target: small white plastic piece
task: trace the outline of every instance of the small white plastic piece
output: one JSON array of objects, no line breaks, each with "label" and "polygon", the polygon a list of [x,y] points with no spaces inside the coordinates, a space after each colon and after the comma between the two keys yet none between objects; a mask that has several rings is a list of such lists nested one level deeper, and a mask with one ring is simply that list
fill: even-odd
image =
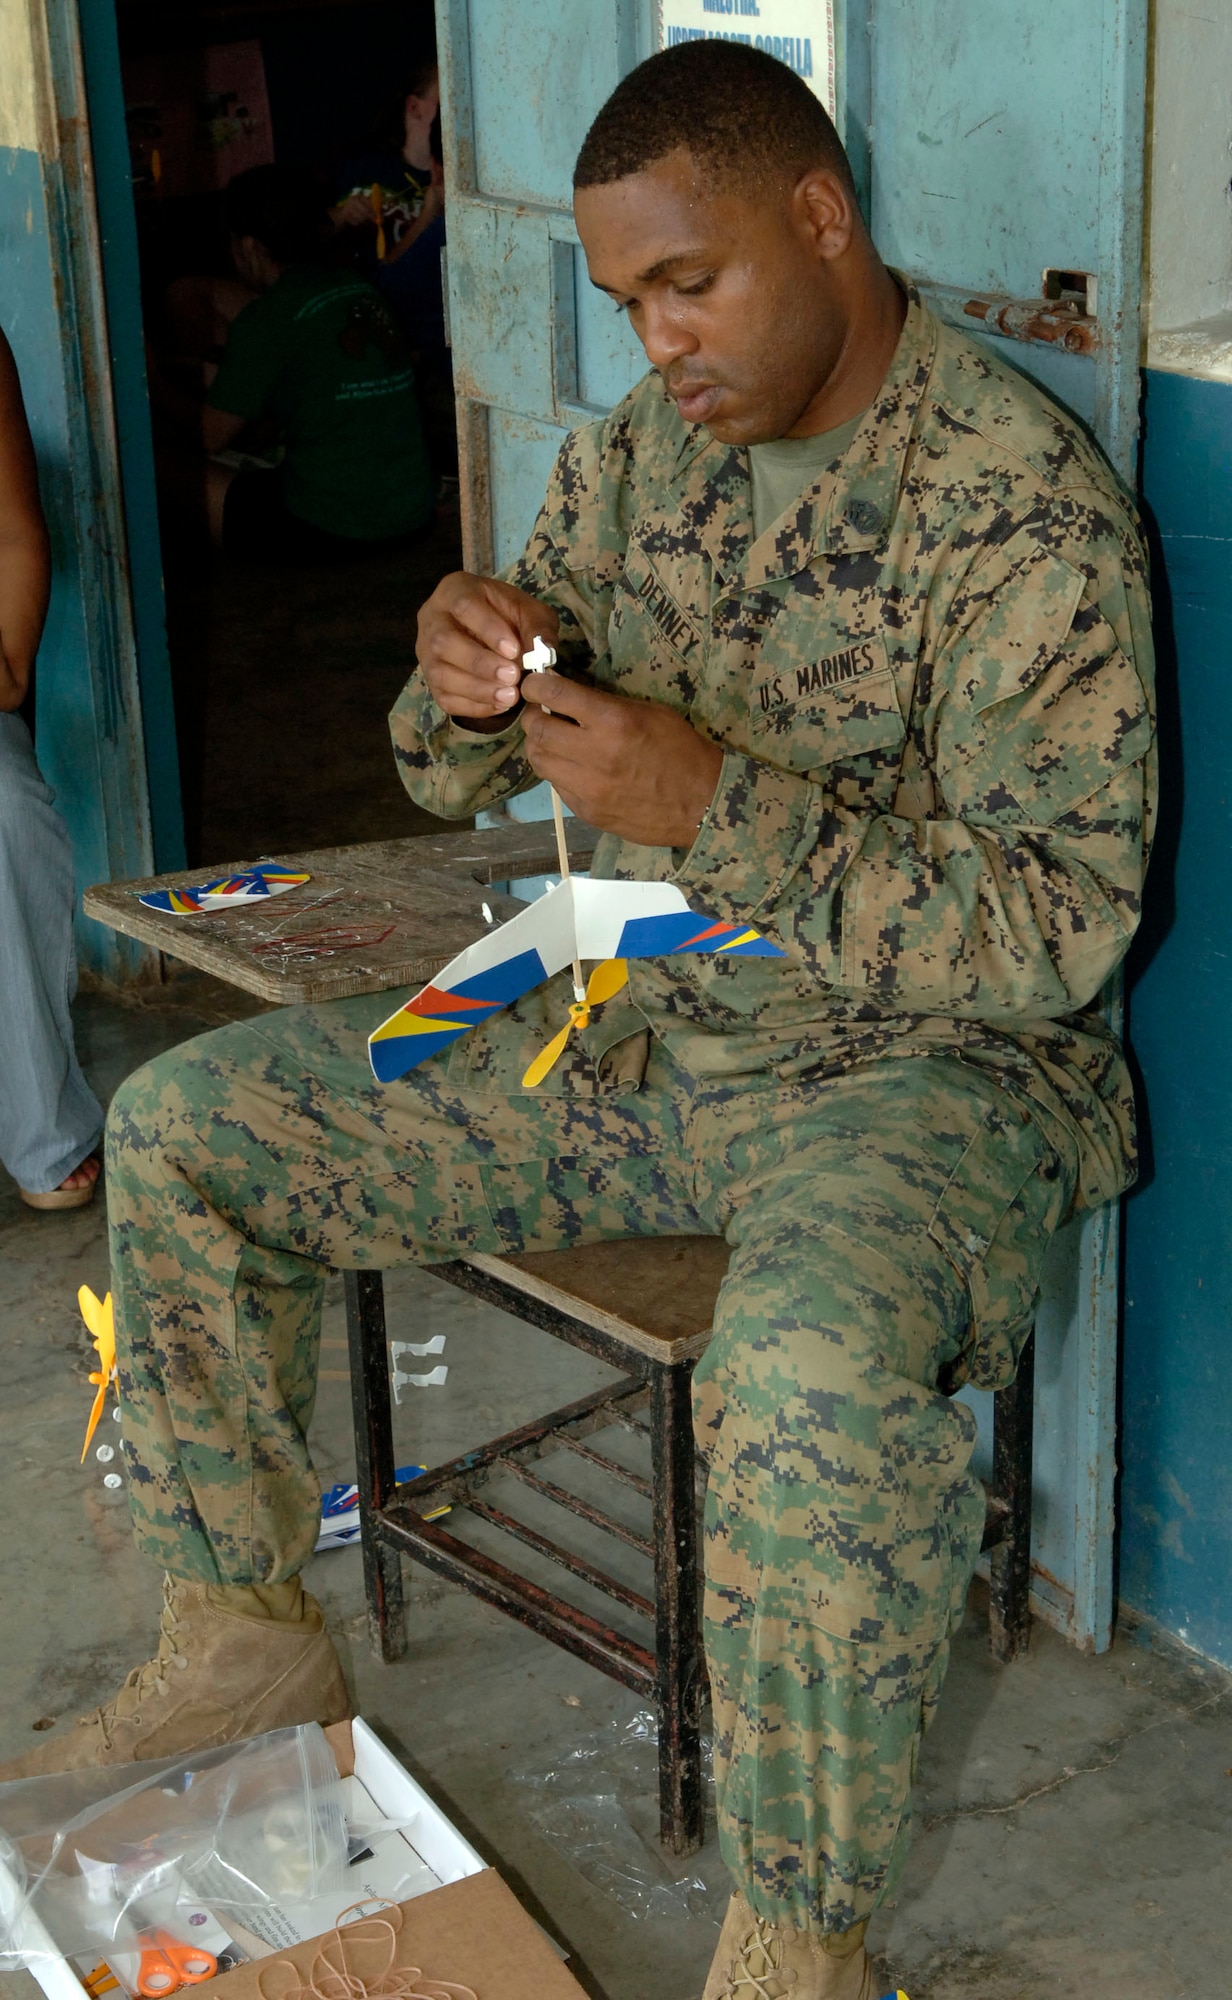
[{"label": "small white plastic piece", "polygon": [[521,657],[524,672],[540,673],[556,666],[557,658],[555,650],[540,636],[536,635],[532,649]]},{"label": "small white plastic piece", "polygon": [[115,1456],[115,1448],[108,1444],[101,1444],[96,1449],[96,1458],[100,1463],[107,1464],[111,1462]]},{"label": "small white plastic piece", "polygon": [[447,1365],[442,1364],[426,1373],[404,1373],[395,1368],[392,1373],[392,1386],[395,1404],[400,1407],[402,1400],[402,1392],[407,1389],[423,1389],[442,1386],[446,1383],[449,1370]]},{"label": "small white plastic piece", "polygon": [[491,925],[494,921],[493,913],[489,904],[485,901],[481,903],[481,909],[484,920],[486,924]]},{"label": "small white plastic piece", "polygon": [[104,1475],[103,1483],[106,1488],[114,1490],[120,1488],[123,1483],[122,1475],[116,1472],[111,1472]]},{"label": "small white plastic piece", "polygon": [[444,1352],[447,1337],[443,1333],[437,1335],[422,1343],[404,1342],[390,1342],[391,1355],[396,1365],[402,1355],[409,1354],[416,1357],[435,1356]]}]

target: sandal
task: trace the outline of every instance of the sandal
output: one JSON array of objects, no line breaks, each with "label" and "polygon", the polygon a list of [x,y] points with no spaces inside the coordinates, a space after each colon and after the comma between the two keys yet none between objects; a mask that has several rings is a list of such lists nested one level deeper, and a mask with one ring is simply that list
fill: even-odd
[{"label": "sandal", "polygon": [[18,1190],[21,1200],[35,1210],[63,1210],[84,1207],[93,1200],[101,1177],[101,1165],[96,1154],[89,1154],[72,1172],[76,1172],[90,1160],[94,1161],[98,1169],[93,1177],[83,1185],[72,1187],[63,1184],[46,1192],[34,1192],[19,1186]]}]

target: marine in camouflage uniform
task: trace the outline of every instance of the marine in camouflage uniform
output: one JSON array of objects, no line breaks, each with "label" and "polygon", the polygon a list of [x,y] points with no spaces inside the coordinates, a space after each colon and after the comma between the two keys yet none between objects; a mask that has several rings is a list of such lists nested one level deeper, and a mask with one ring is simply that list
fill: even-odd
[{"label": "marine in camouflage uniform", "polygon": [[[1067,1214],[1114,1197],[1133,1175],[1133,1106],[1123,1058],[1095,1000],[1135,929],[1149,837],[1152,729],[1145,565],[1134,512],[1103,460],[1042,393],[935,319],[913,296],[889,374],[841,461],[754,541],[746,458],[680,418],[654,375],[562,449],[535,532],[509,579],[558,610],[564,670],[682,712],[726,753],[714,799],[687,853],[602,841],[596,875],[675,880],[699,909],[764,930],[788,959],[694,957],[630,963],[628,996],[608,1004],[540,1091],[521,1090],[525,1063],[566,1016],[568,981],[554,982],[391,1087],[373,1083],[363,1038],[397,1001],[390,994],[263,1017],[162,1057],[122,1088],[110,1119],[109,1181],[122,1394],[137,1539],[174,1574],[238,1584],[293,1577],[314,1546],[319,1492],[308,1454],[324,1265],[370,1267],[650,1233],[722,1233],[733,1248],[711,1344],[696,1373],[697,1440],[707,1459],[706,1616],[722,1850],[757,1914],[804,1931],[844,1931],[868,1917],[900,1859],[916,1746],[937,1696],[981,1536],[971,1413],[938,1390],[939,1376],[1004,1385],[1029,1330],[1047,1241]],[[403,779],[419,803],[463,816],[533,783],[519,721],[485,736],[452,722],[416,676],[391,718]]]}]

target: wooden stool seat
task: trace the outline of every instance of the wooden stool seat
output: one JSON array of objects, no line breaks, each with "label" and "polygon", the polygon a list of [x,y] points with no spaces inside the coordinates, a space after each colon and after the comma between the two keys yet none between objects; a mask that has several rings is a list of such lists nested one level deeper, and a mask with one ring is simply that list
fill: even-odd
[{"label": "wooden stool seat", "polygon": [[[706,1685],[700,1634],[699,1465],[693,1445],[690,1388],[693,1367],[707,1346],[731,1250],[719,1237],[663,1237],[615,1241],[550,1252],[502,1256],[474,1253],[431,1267],[431,1273],[621,1370],[620,1379],[398,1486],[395,1480],[383,1291],[381,1273],[346,1273],[346,1297],[357,1449],[357,1472],[370,1632],[380,1658],[394,1660],[406,1646],[400,1558],[404,1554],[439,1573],[645,1696],[659,1716],[660,1837],[676,1855],[692,1852],[702,1839],[701,1714]],[[991,1629],[994,1654],[1006,1660],[1025,1645],[1028,1619],[1033,1343],[1029,1343],[1017,1382],[995,1398],[993,1479],[987,1502],[984,1547],[992,1551]],[[653,1561],[653,1600],[510,1512],[485,1489],[507,1477]],[[461,1537],[467,1514],[553,1563],[654,1625],[653,1649],[577,1607]],[[564,1450],[649,1503],[651,1520],[645,1533],[542,1474],[539,1461]],[[649,1479],[595,1448],[592,1439],[615,1424],[649,1442],[652,1471]]]},{"label": "wooden stool seat", "polygon": [[586,1321],[589,1325],[653,1359],[669,1362],[697,1361],[708,1344],[719,1290],[730,1258],[730,1245],[719,1237],[662,1237],[609,1241],[557,1251],[499,1256],[472,1254],[462,1260],[473,1269],[489,1273],[516,1290]]}]

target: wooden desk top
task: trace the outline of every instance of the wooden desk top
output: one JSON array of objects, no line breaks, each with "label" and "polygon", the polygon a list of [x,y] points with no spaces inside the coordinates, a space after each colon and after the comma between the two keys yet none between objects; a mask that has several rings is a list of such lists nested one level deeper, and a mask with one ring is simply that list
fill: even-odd
[{"label": "wooden desk top", "polygon": [[[491,890],[492,882],[559,871],[552,822],[508,822],[500,827],[307,851],[282,851],[142,880],[95,885],[82,900],[85,915],[264,1000],[285,1005],[315,1002],[425,983],[486,929],[481,904],[486,900],[497,922],[516,914],[525,905]],[[311,881],[287,894],[201,915],[173,916],[142,907],[138,897],[151,889],[182,886],[240,872],[268,859],[310,872]],[[382,943],[330,952],[327,945],[307,956],[279,956],[276,951],[253,949],[279,939],[341,926],[384,927],[393,926]],[[577,819],[566,822],[571,863],[584,868],[600,836]]]}]

